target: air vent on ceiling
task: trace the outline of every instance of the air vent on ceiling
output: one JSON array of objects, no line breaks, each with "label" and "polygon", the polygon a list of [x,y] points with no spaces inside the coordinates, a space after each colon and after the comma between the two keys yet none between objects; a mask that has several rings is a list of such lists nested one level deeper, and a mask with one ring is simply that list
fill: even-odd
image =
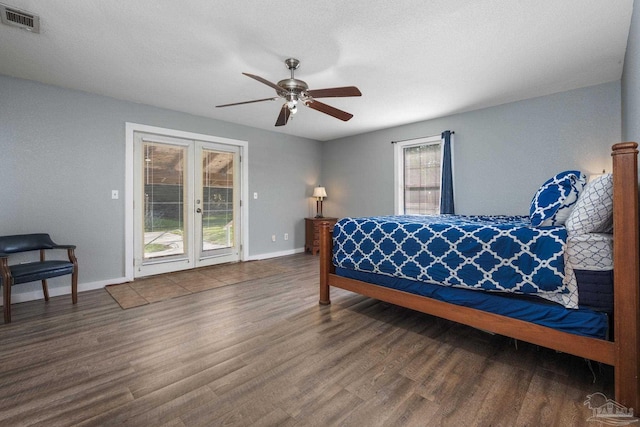
[{"label": "air vent on ceiling", "polygon": [[22,10],[0,3],[0,19],[3,24],[19,27],[38,34],[40,31],[40,17],[29,12]]}]

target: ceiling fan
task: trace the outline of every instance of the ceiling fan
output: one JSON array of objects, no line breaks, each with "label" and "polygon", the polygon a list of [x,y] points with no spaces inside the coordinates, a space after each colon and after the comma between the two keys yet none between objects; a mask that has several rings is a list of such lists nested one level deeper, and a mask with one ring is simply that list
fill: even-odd
[{"label": "ceiling fan", "polygon": [[300,61],[294,58],[289,58],[284,61],[291,74],[290,78],[281,80],[275,84],[259,76],[247,73],[241,73],[273,88],[278,96],[274,97],[221,105],[215,107],[225,107],[245,104],[266,101],[272,101],[281,98],[286,100],[281,109],[278,117],[275,126],[282,126],[286,125],[291,115],[297,113],[297,105],[301,103],[308,107],[344,121],[350,120],[354,115],[318,101],[314,98],[343,97],[361,96],[362,95],[358,88],[354,86],[350,86],[313,90],[309,90],[307,83],[294,77],[294,71],[300,66]]}]

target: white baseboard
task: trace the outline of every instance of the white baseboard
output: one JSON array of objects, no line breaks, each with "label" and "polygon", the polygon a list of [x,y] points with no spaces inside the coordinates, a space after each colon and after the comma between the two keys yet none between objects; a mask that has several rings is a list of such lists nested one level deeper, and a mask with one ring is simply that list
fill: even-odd
[{"label": "white baseboard", "polygon": [[251,261],[260,260],[279,257],[291,255],[305,252],[304,248],[298,248],[284,251],[267,253],[263,254],[250,255],[245,261]]},{"label": "white baseboard", "polygon": [[[86,283],[78,283],[78,292],[80,292],[104,288],[106,285],[124,283],[128,281],[125,277],[121,277],[112,279]],[[41,289],[22,293],[12,292],[11,299],[13,303],[17,303],[43,299],[43,294]],[[65,295],[71,295],[71,285],[65,286],[49,287],[49,293],[50,297]],[[0,295],[0,302],[3,303],[3,299]]]}]

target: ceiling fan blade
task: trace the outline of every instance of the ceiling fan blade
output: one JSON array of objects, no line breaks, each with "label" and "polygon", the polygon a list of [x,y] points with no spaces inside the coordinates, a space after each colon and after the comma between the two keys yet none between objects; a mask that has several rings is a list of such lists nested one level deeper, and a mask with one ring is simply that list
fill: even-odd
[{"label": "ceiling fan blade", "polygon": [[285,90],[284,89],[274,83],[271,82],[259,76],[247,73],[241,73],[260,82],[271,87],[277,91],[278,92],[282,92]]},{"label": "ceiling fan blade", "polygon": [[347,86],[345,87],[340,87],[323,89],[311,90],[307,90],[307,94],[313,98],[334,97],[344,97],[361,96],[362,94],[358,88],[354,86]]},{"label": "ceiling fan blade", "polygon": [[291,114],[289,109],[286,103],[282,106],[280,113],[276,122],[275,126],[282,126],[286,125]]},{"label": "ceiling fan blade", "polygon": [[324,113],[339,119],[343,121],[347,121],[351,119],[353,115],[344,111],[340,110],[336,108],[315,100],[311,100],[305,103],[308,107]]},{"label": "ceiling fan blade", "polygon": [[225,107],[239,105],[253,103],[267,101],[273,101],[279,99],[278,97],[270,97],[272,98],[267,98],[254,100],[242,102],[228,104],[218,105],[215,107]]}]

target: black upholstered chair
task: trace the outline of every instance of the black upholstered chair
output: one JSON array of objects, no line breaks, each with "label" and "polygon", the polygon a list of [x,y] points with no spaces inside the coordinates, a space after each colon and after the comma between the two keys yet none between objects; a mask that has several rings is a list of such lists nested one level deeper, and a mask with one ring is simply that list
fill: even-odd
[{"label": "black upholstered chair", "polygon": [[[77,288],[78,268],[74,245],[59,245],[53,242],[48,234],[40,233],[32,234],[5,236],[0,236],[0,284],[3,290],[4,319],[5,323],[11,322],[11,288],[16,285],[41,280],[45,301],[49,301],[47,279],[68,274],[72,275],[72,303],[77,304]],[[9,255],[28,251],[40,251],[40,260],[9,265]],[[68,260],[45,260],[45,251],[53,249],[67,249]]]}]

